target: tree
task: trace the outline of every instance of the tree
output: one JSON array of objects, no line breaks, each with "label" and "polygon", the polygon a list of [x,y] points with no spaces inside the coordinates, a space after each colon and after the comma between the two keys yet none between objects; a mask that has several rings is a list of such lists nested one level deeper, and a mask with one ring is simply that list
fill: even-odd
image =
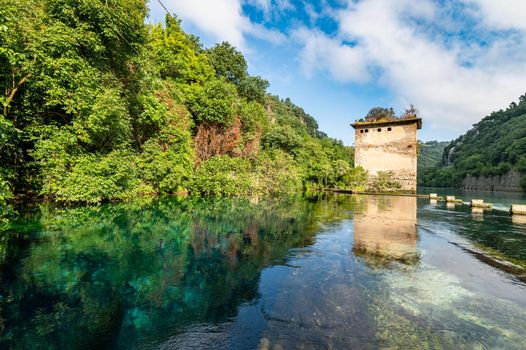
[{"label": "tree", "polygon": [[228,42],[222,42],[221,44],[217,44],[213,47],[207,50],[211,65],[212,65],[215,70],[218,77],[223,77],[229,82],[239,86],[246,77],[247,73],[247,63],[241,52],[240,52]]},{"label": "tree", "polygon": [[197,122],[214,123],[225,125],[230,125],[233,121],[234,113],[236,110],[237,94],[234,86],[224,80],[219,80],[215,79],[204,84],[203,88],[199,89],[195,96],[188,101],[189,108]]},{"label": "tree", "polygon": [[[228,194],[269,193],[273,191],[272,182],[262,180],[262,176],[285,184],[278,192],[334,182],[334,163],[344,173],[352,160],[346,147],[320,132],[316,120],[289,100],[267,95],[268,80],[247,74],[247,62],[241,53],[228,43],[222,43],[204,51],[198,38],[184,32],[177,17],[167,16],[165,26],[145,24],[146,0],[4,0],[0,9],[0,136],[0,208],[5,207],[18,194],[41,195],[54,200],[91,203],[127,199],[142,194],[183,192]],[[206,189],[208,175],[219,179],[212,190]],[[243,172],[243,176],[232,176],[231,167]],[[199,176],[203,186],[191,186]],[[231,156],[208,161],[212,155]]]},{"label": "tree", "polygon": [[404,112],[401,116],[400,119],[411,119],[418,118],[419,116],[419,112],[412,103],[409,108],[406,108]]},{"label": "tree", "polygon": [[393,109],[394,108],[373,107],[375,108],[370,109],[368,113],[365,118],[365,121],[371,122],[375,121],[384,120],[388,120],[396,118],[396,115]]},{"label": "tree", "polygon": [[258,76],[246,76],[241,82],[238,88],[239,94],[240,96],[245,98],[249,101],[254,101],[258,102],[262,104],[265,103],[266,91],[269,86],[269,82],[266,80]]}]

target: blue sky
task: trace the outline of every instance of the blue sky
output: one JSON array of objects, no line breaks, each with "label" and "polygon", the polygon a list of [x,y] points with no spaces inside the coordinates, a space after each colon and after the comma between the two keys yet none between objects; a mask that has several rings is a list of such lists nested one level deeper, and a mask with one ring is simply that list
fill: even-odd
[{"label": "blue sky", "polygon": [[[367,113],[370,108],[377,106],[391,107],[400,112],[411,103],[420,109],[425,124],[419,136],[423,140],[451,140],[468,130],[473,124],[492,111],[505,108],[526,91],[526,0],[337,0],[162,0],[168,9],[183,20],[183,28],[188,32],[198,35],[206,47],[222,41],[229,41],[243,52],[249,64],[249,73],[267,78],[271,84],[269,91],[282,97],[288,97],[316,118],[322,131],[349,144],[354,142],[352,129],[349,124]],[[165,13],[157,0],[150,0],[150,22],[163,22]]]}]

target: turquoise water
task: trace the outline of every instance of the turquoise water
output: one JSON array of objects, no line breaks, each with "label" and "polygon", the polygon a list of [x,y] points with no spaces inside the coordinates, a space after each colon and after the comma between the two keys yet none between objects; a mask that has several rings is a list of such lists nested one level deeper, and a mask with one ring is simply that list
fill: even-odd
[{"label": "turquoise water", "polygon": [[423,348],[436,349],[523,349],[526,341],[526,221],[498,211],[473,211],[467,206],[448,207],[444,204],[408,197],[345,195],[326,195],[258,201],[238,200],[194,200],[170,198],[141,202],[69,209],[46,206],[32,208],[0,236],[0,348],[29,349],[329,349]]}]

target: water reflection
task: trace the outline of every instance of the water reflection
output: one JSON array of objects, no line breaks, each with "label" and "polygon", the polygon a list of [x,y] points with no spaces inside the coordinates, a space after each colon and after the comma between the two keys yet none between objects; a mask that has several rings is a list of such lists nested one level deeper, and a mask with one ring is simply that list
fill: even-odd
[{"label": "water reflection", "polygon": [[526,225],[526,215],[513,215],[512,218],[512,222],[513,224],[522,225]]},{"label": "water reflection", "polygon": [[473,220],[479,221],[483,221],[484,219],[484,208],[473,207],[471,208],[472,216]]},{"label": "water reflection", "polygon": [[456,203],[448,202],[446,204],[446,208],[449,210],[453,210],[455,209],[457,205]]},{"label": "water reflection", "polygon": [[419,256],[417,249],[417,234],[416,229],[417,217],[416,213],[417,205],[416,197],[407,197],[369,196],[367,199],[365,211],[355,214],[354,221],[354,244],[353,249],[356,255],[360,255],[366,257],[370,261],[374,263],[384,263],[395,260],[407,263],[413,263],[417,261]]},{"label": "water reflection", "polygon": [[[69,209],[42,206],[16,222],[0,237],[0,348],[87,349],[119,348],[214,349],[255,349],[260,345],[269,349],[386,348],[523,348],[523,336],[526,332],[526,284],[512,276],[522,273],[519,267],[526,264],[526,227],[512,224],[509,215],[492,212],[484,213],[484,221],[474,221],[469,208],[460,206],[453,212],[444,210],[443,202],[434,207],[426,200],[404,197],[340,195],[253,201],[172,199]],[[488,251],[503,263],[513,262],[515,270],[488,262]]]},{"label": "water reflection", "polygon": [[311,245],[320,224],[328,224],[350,215],[339,200],[324,201],[320,198],[287,198],[281,200],[252,202],[241,200],[202,201],[167,199],[159,201],[64,209],[42,206],[32,215],[15,223],[0,241],[0,327],[0,347],[29,348],[102,348],[106,347],[131,348],[154,342],[168,334],[177,334],[190,325],[233,317],[239,305],[257,298],[258,282],[262,268],[285,262],[290,249]]}]

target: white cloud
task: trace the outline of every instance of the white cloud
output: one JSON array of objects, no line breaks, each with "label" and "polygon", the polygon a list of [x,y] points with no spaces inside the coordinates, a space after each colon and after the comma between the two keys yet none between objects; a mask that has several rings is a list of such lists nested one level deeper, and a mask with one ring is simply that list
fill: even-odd
[{"label": "white cloud", "polygon": [[266,21],[270,21],[274,18],[278,18],[286,12],[289,11],[294,11],[295,9],[294,5],[288,0],[243,0],[247,3],[257,7],[263,12]]},{"label": "white cloud", "polygon": [[303,48],[299,57],[303,71],[309,76],[313,74],[316,69],[322,67],[330,74],[333,79],[340,81],[350,81],[364,82],[370,79],[367,69],[366,59],[362,50],[355,50],[350,47],[340,45],[339,41],[330,38],[318,31],[303,28],[296,30],[293,34],[293,38],[303,43]]},{"label": "white cloud", "polygon": [[[460,38],[452,45],[445,46],[445,39],[427,35],[423,26],[444,14],[432,0],[413,1],[409,0],[363,0],[359,2],[349,1],[347,8],[338,12],[336,19],[339,24],[339,33],[332,38],[316,30],[299,29],[294,36],[304,45],[299,57],[306,72],[310,75],[316,69],[325,71],[338,80],[379,83],[388,88],[396,98],[397,108],[413,103],[418,106],[427,122],[427,126],[436,129],[465,129],[493,110],[505,107],[525,91],[526,71],[525,41],[519,38],[496,38],[488,47],[473,43],[467,43]],[[492,10],[494,1],[474,0],[482,6],[474,10],[483,12],[482,16],[493,25],[505,25],[501,17],[510,12],[511,8],[489,17],[484,11]],[[376,77],[371,75],[370,71],[381,72]],[[507,0],[509,6],[516,1]],[[344,45],[349,41],[357,44]],[[515,8],[520,11],[524,5]]]},{"label": "white cloud", "polygon": [[526,1],[522,0],[462,0],[465,4],[476,6],[475,14],[477,14],[480,20],[487,25],[500,29],[517,29],[526,30]]},{"label": "white cloud", "polygon": [[304,2],[303,5],[309,19],[311,25],[317,24],[316,23],[320,17],[320,15],[316,10],[312,4],[307,2]]},{"label": "white cloud", "polygon": [[247,3],[253,5],[257,7],[262,11],[264,15],[266,20],[270,19],[272,4],[272,0],[246,0]]},{"label": "white cloud", "polygon": [[[208,35],[219,41],[228,41],[242,51],[247,51],[246,35],[251,35],[260,39],[278,43],[283,42],[285,38],[284,34],[265,28],[264,26],[253,23],[243,13],[241,4],[243,0],[173,0],[167,3],[169,10],[175,12],[180,18],[191,23]],[[263,5],[269,2],[264,0],[256,0]]]}]

